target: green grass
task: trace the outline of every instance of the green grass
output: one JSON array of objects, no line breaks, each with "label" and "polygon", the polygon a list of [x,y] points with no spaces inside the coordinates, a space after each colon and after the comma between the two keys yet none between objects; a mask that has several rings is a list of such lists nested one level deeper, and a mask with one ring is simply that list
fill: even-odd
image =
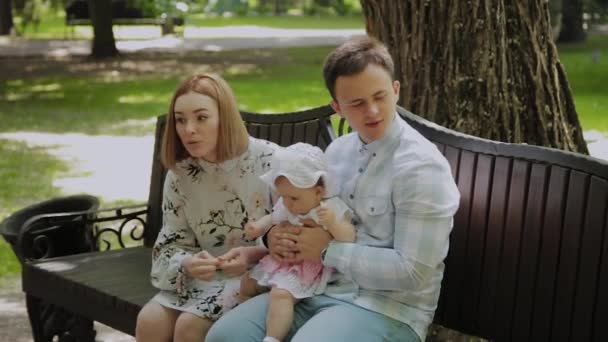
[{"label": "green grass", "polygon": [[[64,74],[62,69],[49,71],[50,75],[31,77],[19,74],[0,85],[0,118],[3,124],[3,131],[18,131],[22,130],[56,132],[74,131],[92,134],[139,134],[152,132],[153,126],[146,126],[143,130],[137,125],[127,129],[118,124],[127,120],[146,120],[165,112],[173,91],[180,80],[191,71],[179,70],[180,64],[170,63],[156,73],[127,75],[119,68],[131,67],[129,63],[119,60],[114,65],[116,78],[103,71],[80,75]],[[330,48],[306,48],[251,52],[245,59],[240,52],[209,53],[205,57],[193,56],[192,67],[211,62],[211,70],[223,74],[232,86],[243,109],[252,111],[273,112],[292,111],[328,103],[328,97],[320,76],[320,65]],[[65,68],[72,68],[74,64],[65,64]],[[184,59],[182,67],[188,62]],[[142,65],[148,62],[140,61]]]},{"label": "green grass", "polygon": [[[584,131],[595,130],[608,134],[608,36],[590,36],[586,42],[575,44],[564,44],[559,46],[559,51],[560,59],[566,70],[567,75],[575,100],[576,109]],[[592,61],[594,54],[599,57],[597,62]]]},{"label": "green grass", "polygon": [[336,16],[257,16],[238,17],[238,16],[228,18],[218,17],[209,17],[202,14],[192,14],[186,18],[186,26],[207,27],[242,26],[256,26],[274,28],[307,29],[362,29],[366,27],[362,16],[346,16],[342,17]]},{"label": "green grass", "polygon": [[[210,17],[203,14],[191,14],[186,17],[184,28],[180,27],[175,28],[179,32],[188,27],[213,28],[231,26],[255,26],[273,28],[300,29],[362,29],[366,26],[361,15],[353,15],[341,17],[337,16],[295,16],[291,15],[275,16],[253,16],[241,17],[237,16],[229,18],[217,17]],[[24,38],[31,39],[91,39],[93,35],[92,27],[87,25],[65,26],[65,15],[63,11],[56,12],[49,11],[44,14],[38,26],[28,25],[23,29],[20,24],[21,20],[19,16],[15,18],[17,28]],[[160,34],[160,27],[144,25],[138,26],[126,26],[114,25],[114,32],[116,37],[120,37],[124,29],[152,28]]]},{"label": "green grass", "polygon": [[[0,221],[7,217],[10,213],[26,206],[58,195],[58,191],[53,185],[53,180],[60,174],[68,171],[67,165],[51,157],[42,148],[30,148],[23,144],[4,140],[0,140],[0,190]],[[10,247],[3,238],[0,238],[0,279],[4,277],[16,276],[20,271],[20,266]]]}]

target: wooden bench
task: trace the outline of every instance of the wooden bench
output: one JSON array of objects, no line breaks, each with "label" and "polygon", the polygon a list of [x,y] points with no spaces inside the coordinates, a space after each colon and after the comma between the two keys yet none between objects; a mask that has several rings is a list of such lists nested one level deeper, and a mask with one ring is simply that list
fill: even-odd
[{"label": "wooden bench", "polygon": [[[601,341],[605,334],[600,330],[608,314],[608,163],[582,155],[534,146],[499,143],[468,136],[440,127],[399,108],[399,114],[436,145],[448,160],[462,196],[460,207],[456,215],[438,309],[434,322],[449,328],[496,341]],[[23,288],[27,296],[28,311],[36,341],[50,341],[54,335],[81,341],[93,341],[92,321],[98,321],[133,336],[138,310],[158,291],[150,285],[149,274],[151,260],[150,249],[161,226],[162,185],[165,172],[158,160],[160,140],[165,120],[160,116],[157,127],[149,201],[146,206],[118,209],[96,213],[83,213],[43,216],[27,224],[19,239],[26,261],[23,268]],[[250,134],[285,145],[303,141],[325,148],[335,135],[330,122],[331,108],[327,106],[307,111],[281,115],[264,115],[243,113]],[[143,246],[34,260],[33,241],[43,239],[46,233],[39,228],[68,229],[78,221],[97,227],[90,231],[91,247],[105,249],[104,236],[113,235],[120,245],[128,245],[124,240],[143,240]],[[102,228],[106,221],[119,219],[119,230]],[[137,222],[141,227],[129,232],[122,229],[130,225],[126,222]],[[342,134],[347,128],[341,124],[337,133]],[[47,241],[37,247],[60,243]]]},{"label": "wooden bench", "polygon": [[[161,35],[173,34],[175,26],[184,26],[184,19],[180,17],[160,17],[158,18],[113,18],[112,23],[114,25],[146,25],[161,26]],[[89,26],[93,24],[90,19],[82,19],[66,18],[65,22],[66,26]],[[69,34],[73,36],[73,31]]]}]

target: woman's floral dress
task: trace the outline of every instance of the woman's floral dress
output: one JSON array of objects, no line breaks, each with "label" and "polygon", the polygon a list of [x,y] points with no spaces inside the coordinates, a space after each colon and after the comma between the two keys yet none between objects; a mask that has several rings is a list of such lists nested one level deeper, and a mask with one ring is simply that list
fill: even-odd
[{"label": "woman's floral dress", "polygon": [[210,163],[203,160],[189,158],[177,164],[175,169],[168,172],[164,183],[163,214],[163,226],[153,247],[151,279],[153,285],[161,290],[153,299],[162,305],[179,311],[188,312],[214,321],[237,304],[240,277],[227,278],[219,271],[212,281],[202,281],[188,277],[180,264],[184,258],[204,250],[215,256],[219,256],[238,246],[255,245],[252,241],[245,240],[243,227],[248,217],[257,219],[269,213],[272,207],[270,189],[259,177],[269,169],[272,154],[278,146],[267,141],[250,138],[248,151],[237,158],[217,164]]}]

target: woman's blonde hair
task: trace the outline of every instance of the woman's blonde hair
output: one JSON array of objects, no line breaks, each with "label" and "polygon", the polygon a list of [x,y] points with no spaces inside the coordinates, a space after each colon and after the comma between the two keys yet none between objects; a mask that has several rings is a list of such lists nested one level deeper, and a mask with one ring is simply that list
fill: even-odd
[{"label": "woman's blonde hair", "polygon": [[216,101],[218,106],[219,122],[217,149],[217,162],[222,162],[236,157],[247,151],[249,138],[245,125],[241,117],[233,92],[225,80],[218,75],[212,74],[200,74],[188,78],[179,85],[172,98],[170,105],[161,148],[161,160],[165,168],[172,169],[179,162],[190,156],[181,141],[177,133],[174,108],[177,98],[189,92],[193,92],[208,96]]}]

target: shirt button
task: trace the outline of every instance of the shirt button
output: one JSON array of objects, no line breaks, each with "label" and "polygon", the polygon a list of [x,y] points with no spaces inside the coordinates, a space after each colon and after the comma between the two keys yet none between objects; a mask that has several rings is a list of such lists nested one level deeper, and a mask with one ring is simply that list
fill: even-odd
[{"label": "shirt button", "polygon": [[352,194],[350,194],[349,197],[350,199],[354,199],[354,195]]},{"label": "shirt button", "polygon": [[371,212],[374,212],[375,208],[374,210],[374,207],[371,207]]},{"label": "shirt button", "polygon": [[359,168],[358,171],[360,173],[364,172],[363,171],[363,168]]},{"label": "shirt button", "polygon": [[376,153],[373,153],[372,156],[375,157],[376,155]]}]

